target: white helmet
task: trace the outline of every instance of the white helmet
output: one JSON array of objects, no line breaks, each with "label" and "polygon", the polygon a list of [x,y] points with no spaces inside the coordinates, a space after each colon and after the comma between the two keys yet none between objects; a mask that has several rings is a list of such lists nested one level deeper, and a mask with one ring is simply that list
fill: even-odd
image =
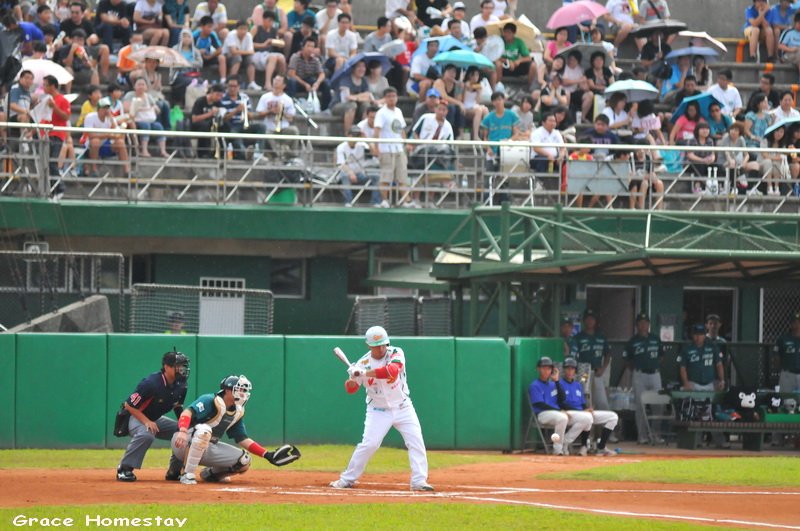
[{"label": "white helmet", "polygon": [[374,326],[369,328],[366,332],[365,336],[365,340],[368,346],[373,347],[384,345],[388,345],[390,342],[388,335],[386,331],[383,327],[379,326]]}]

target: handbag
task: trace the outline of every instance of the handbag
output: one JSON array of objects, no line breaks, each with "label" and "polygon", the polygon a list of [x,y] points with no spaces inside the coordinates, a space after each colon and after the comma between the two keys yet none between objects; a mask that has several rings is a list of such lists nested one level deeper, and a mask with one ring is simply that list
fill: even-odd
[{"label": "handbag", "polygon": [[492,90],[490,82],[487,78],[482,78],[480,82],[480,86],[479,101],[482,104],[490,104],[491,102]]}]

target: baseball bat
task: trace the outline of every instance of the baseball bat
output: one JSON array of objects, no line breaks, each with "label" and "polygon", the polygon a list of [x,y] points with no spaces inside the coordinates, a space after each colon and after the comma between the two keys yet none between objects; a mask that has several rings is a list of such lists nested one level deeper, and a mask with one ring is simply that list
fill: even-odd
[{"label": "baseball bat", "polygon": [[334,355],[339,359],[346,365],[349,367],[351,364],[348,359],[344,352],[339,347],[335,347],[333,350]]}]

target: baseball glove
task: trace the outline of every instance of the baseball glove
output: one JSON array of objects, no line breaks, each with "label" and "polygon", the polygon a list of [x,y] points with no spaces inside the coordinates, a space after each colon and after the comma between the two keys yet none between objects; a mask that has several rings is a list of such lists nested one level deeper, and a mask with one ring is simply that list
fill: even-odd
[{"label": "baseball glove", "polygon": [[264,456],[267,461],[276,466],[284,466],[298,460],[301,456],[301,452],[294,445],[286,444],[277,449],[273,452],[266,452]]}]

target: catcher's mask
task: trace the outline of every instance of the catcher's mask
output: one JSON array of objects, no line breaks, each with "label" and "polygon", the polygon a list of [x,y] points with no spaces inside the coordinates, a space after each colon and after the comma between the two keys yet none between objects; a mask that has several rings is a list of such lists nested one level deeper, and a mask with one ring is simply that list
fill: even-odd
[{"label": "catcher's mask", "polygon": [[176,376],[181,379],[186,380],[188,377],[190,370],[189,366],[190,360],[186,355],[176,350],[174,350],[164,354],[162,358],[162,365],[173,367],[176,372]]},{"label": "catcher's mask", "polygon": [[232,392],[235,404],[242,406],[245,404],[250,397],[252,386],[251,382],[243,375],[238,376],[232,375],[223,379],[220,384],[221,390],[231,390]]}]

